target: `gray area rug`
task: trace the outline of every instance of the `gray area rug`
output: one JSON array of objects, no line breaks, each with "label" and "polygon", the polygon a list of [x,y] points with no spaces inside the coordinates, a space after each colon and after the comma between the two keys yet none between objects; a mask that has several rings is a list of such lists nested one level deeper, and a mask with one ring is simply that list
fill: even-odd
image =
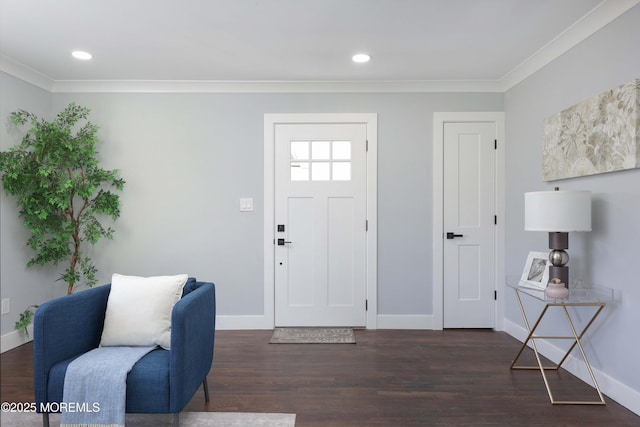
[{"label": "gray area rug", "polygon": [[356,344],[355,334],[352,328],[276,328],[269,343],[276,344]]},{"label": "gray area rug", "polygon": [[[181,412],[180,417],[180,427],[294,427],[296,414],[251,413],[207,412]],[[173,426],[173,414],[126,414],[126,427],[168,427]],[[26,412],[2,412],[0,416],[0,423],[2,427],[42,427],[42,414]],[[60,425],[60,414],[50,414],[50,427],[56,427]]]}]

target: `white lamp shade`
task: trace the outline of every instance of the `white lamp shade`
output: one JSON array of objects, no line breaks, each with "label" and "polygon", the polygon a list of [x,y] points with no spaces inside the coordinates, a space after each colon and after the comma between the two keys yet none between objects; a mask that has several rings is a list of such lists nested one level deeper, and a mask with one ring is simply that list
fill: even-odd
[{"label": "white lamp shade", "polygon": [[532,231],[563,232],[584,231],[591,231],[591,192],[587,191],[543,191],[539,192],[525,192],[525,230]]}]

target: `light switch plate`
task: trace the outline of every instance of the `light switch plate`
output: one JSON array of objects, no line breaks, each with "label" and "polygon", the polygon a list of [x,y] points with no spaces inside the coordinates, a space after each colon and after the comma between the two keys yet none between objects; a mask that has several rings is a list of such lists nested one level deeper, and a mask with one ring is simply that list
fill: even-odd
[{"label": "light switch plate", "polygon": [[2,299],[1,308],[1,313],[2,315],[7,314],[10,312],[10,299],[8,298],[4,298],[6,299]]},{"label": "light switch plate", "polygon": [[240,211],[245,212],[253,211],[253,198],[241,198],[240,201]]}]

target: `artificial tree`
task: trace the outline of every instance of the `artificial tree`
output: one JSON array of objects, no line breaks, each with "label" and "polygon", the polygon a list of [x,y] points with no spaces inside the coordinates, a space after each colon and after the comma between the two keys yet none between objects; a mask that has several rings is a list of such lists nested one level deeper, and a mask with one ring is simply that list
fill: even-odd
[{"label": "artificial tree", "polygon": [[[83,284],[90,287],[95,285],[97,269],[86,252],[85,242],[93,245],[103,238],[111,239],[114,231],[111,227],[102,226],[101,219],[108,215],[114,222],[120,215],[120,197],[110,190],[123,190],[125,181],[117,176],[119,171],[102,169],[99,165],[96,148],[98,127],[88,121],[89,109],[72,103],[51,121],[47,121],[23,110],[11,113],[12,122],[17,125],[24,125],[28,123],[32,126],[19,144],[0,154],[0,170],[3,187],[8,194],[16,197],[20,216],[30,235],[26,243],[36,254],[28,261],[27,266],[68,263],[60,279],[67,283],[67,294],[71,294],[77,285]],[[28,307],[16,323],[16,328],[25,332],[34,312]]]}]

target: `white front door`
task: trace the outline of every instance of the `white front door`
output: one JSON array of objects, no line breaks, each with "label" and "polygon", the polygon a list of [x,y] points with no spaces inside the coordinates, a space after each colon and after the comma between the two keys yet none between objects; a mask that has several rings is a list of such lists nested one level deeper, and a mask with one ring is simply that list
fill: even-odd
[{"label": "white front door", "polygon": [[496,136],[495,123],[491,122],[473,123],[444,123],[444,140],[443,231],[444,313],[443,324],[444,328],[493,328],[495,324],[495,314],[496,264],[495,259],[496,239],[495,235],[496,195],[496,155],[495,144]]},{"label": "white front door", "polygon": [[366,247],[367,178],[366,163],[367,124],[301,124],[276,124],[275,129],[275,171],[275,240],[275,325],[280,327],[289,326],[366,326]]}]

